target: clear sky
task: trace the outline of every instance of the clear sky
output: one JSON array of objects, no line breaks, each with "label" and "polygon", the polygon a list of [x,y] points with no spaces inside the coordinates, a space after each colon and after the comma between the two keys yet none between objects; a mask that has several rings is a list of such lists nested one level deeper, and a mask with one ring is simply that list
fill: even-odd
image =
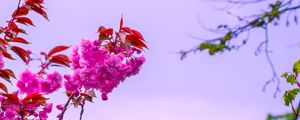
[{"label": "clear sky", "polygon": [[[206,53],[194,54],[189,55],[184,61],[180,61],[180,56],[174,53],[182,49],[188,49],[197,45],[199,41],[188,36],[190,34],[204,38],[211,38],[217,36],[202,28],[197,18],[206,26],[215,28],[218,24],[223,23],[236,24],[236,18],[225,14],[227,12],[216,10],[223,5],[195,0],[45,0],[47,11],[50,21],[45,20],[37,14],[29,14],[37,27],[27,27],[26,29],[29,34],[26,38],[34,44],[26,46],[37,53],[42,50],[47,51],[57,45],[75,45],[83,38],[97,38],[96,30],[100,25],[117,28],[122,14],[124,15],[124,25],[137,29],[143,34],[148,43],[150,49],[145,54],[147,61],[138,75],[128,79],[109,95],[109,101],[103,102],[98,99],[93,103],[87,103],[84,116],[84,120],[264,120],[268,113],[284,113],[291,110],[281,101],[282,91],[277,98],[273,98],[273,92],[275,88],[275,83],[268,86],[267,92],[263,93],[262,88],[266,81],[270,79],[272,74],[264,55],[254,56],[254,52],[259,42],[264,41],[263,30],[253,30],[249,43],[238,51],[227,52],[223,54],[218,54],[212,57]],[[298,25],[286,28],[282,25],[278,27],[271,27],[270,34],[271,41],[270,46],[273,52],[271,56],[279,73],[290,70],[292,65],[299,57],[299,48],[292,45],[298,42],[296,38],[300,31]],[[0,25],[3,25],[4,21],[9,19],[10,14],[17,4],[17,0],[0,0]],[[232,9],[232,12],[238,14],[249,14],[260,10],[261,6]],[[62,90],[49,96],[55,104],[65,103],[66,99]],[[80,109],[71,108],[66,114],[65,120],[75,120],[79,118]],[[20,60],[9,63],[5,65],[19,72],[26,68]],[[281,89],[285,90],[288,86],[282,80]],[[55,118],[59,111],[55,111],[50,117],[51,120]],[[32,70],[36,70],[37,64],[31,64]],[[63,71],[67,73],[71,71]]]}]

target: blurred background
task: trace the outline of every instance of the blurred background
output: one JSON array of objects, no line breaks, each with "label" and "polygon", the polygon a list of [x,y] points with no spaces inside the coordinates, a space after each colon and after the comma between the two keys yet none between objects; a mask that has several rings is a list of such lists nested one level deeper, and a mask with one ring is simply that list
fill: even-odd
[{"label": "blurred background", "polygon": [[[264,40],[263,30],[252,31],[249,42],[239,50],[210,56],[205,52],[198,54],[191,54],[181,62],[180,55],[176,53],[183,49],[189,49],[198,45],[200,41],[189,36],[190,35],[206,38],[213,38],[217,36],[204,29],[201,24],[209,28],[215,28],[220,24],[225,23],[233,25],[238,22],[235,18],[218,9],[224,7],[223,3],[194,0],[91,0],[46,0],[45,5],[49,18],[49,22],[33,12],[29,15],[37,27],[25,27],[29,35],[24,37],[33,43],[25,47],[37,53],[44,51],[48,51],[56,45],[77,45],[82,38],[97,38],[97,29],[101,25],[118,29],[120,19],[123,13],[124,19],[124,26],[129,26],[141,32],[145,38],[150,49],[145,51],[146,61],[138,75],[129,78],[109,95],[109,100],[104,102],[98,99],[91,103],[86,104],[84,120],[264,120],[269,113],[276,114],[290,112],[290,108],[285,107],[281,97],[284,92],[278,93],[277,97],[273,98],[276,84],[272,83],[268,86],[266,92],[262,91],[263,86],[272,76],[272,72],[266,60],[265,55],[255,56],[254,52],[260,42]],[[298,37],[300,30],[295,24],[290,26],[280,25],[276,27],[270,27],[270,47],[272,51],[271,57],[279,74],[291,70],[293,63],[299,58]],[[12,11],[16,8],[17,0],[0,0],[0,26],[4,25],[6,20],[10,18]],[[234,8],[230,10],[232,13],[246,15],[261,11],[266,5],[261,4]],[[38,64],[32,64],[25,66],[21,60],[6,62],[6,66],[15,70],[19,73],[28,67],[33,71],[38,69]],[[64,104],[67,99],[62,89],[48,97],[56,104]],[[80,109],[71,108],[67,111],[65,120],[79,119]],[[54,112],[50,115],[50,120],[56,119],[56,115],[60,112],[54,108]],[[70,71],[60,68],[55,68],[51,70],[63,71],[63,73],[70,73]],[[283,79],[281,86],[282,91],[288,88]],[[11,86],[10,91],[15,90],[16,86]]]}]

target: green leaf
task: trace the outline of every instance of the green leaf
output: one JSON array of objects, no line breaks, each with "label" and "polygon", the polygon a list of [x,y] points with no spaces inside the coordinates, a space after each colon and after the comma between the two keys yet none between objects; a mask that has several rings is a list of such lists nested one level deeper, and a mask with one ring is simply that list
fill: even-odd
[{"label": "green leaf", "polygon": [[232,32],[230,31],[224,36],[223,40],[226,41],[230,40],[232,37]]},{"label": "green leaf", "polygon": [[295,99],[295,96],[299,93],[300,89],[298,88],[294,88],[296,89],[286,91],[284,94],[283,98],[286,106],[289,106],[291,102]]},{"label": "green leaf", "polygon": [[277,10],[273,10],[271,14],[273,15],[271,16],[277,16],[280,12]]},{"label": "green leaf", "polygon": [[212,55],[214,55],[216,53],[216,49],[214,48],[210,48],[209,50],[209,54]]},{"label": "green leaf", "polygon": [[205,43],[201,43],[198,49],[201,51],[206,50],[204,49],[208,49],[209,54],[211,55],[215,55],[215,53],[219,52],[223,52],[225,50],[230,50],[230,48],[229,47],[224,45],[225,44],[219,44]]},{"label": "green leaf", "polygon": [[206,43],[201,43],[199,47],[199,50],[202,51],[208,48],[209,48],[210,44]]},{"label": "green leaf", "polygon": [[288,74],[288,72],[285,72],[279,77],[286,78]]},{"label": "green leaf", "polygon": [[300,72],[300,60],[299,60],[295,62],[293,66],[293,72],[298,75]]},{"label": "green leaf", "polygon": [[268,115],[267,120],[294,120],[294,113],[285,113],[287,114],[278,115],[274,115],[270,114]]},{"label": "green leaf", "polygon": [[270,15],[270,13],[269,12],[265,12],[262,17],[263,21],[266,17],[269,17]]},{"label": "green leaf", "polygon": [[286,81],[292,85],[296,84],[297,82],[296,78],[292,75],[289,75],[286,80],[288,80]]}]

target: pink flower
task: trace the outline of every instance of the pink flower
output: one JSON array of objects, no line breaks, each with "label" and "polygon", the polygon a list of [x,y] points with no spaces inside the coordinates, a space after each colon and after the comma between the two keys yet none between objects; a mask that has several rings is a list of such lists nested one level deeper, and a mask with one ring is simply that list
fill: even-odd
[{"label": "pink flower", "polygon": [[71,55],[73,74],[69,75],[65,75],[66,81],[63,83],[67,91],[77,93],[82,89],[88,90],[93,89],[100,91],[102,94],[101,96],[104,101],[108,99],[107,95],[122,82],[127,78],[134,75],[138,74],[142,65],[145,61],[145,59],[143,56],[133,57],[129,57],[140,53],[141,51],[135,48],[125,48],[121,46],[114,48],[114,52],[108,51],[106,47],[101,46],[101,42],[97,41],[89,40],[82,40],[79,46],[74,47]]},{"label": "pink flower", "polygon": [[102,93],[101,96],[102,100],[104,101],[108,100],[108,98],[107,94]]},{"label": "pink flower", "polygon": [[62,76],[57,72],[52,73],[47,75],[47,79],[45,79],[41,76],[33,73],[27,69],[21,73],[20,78],[17,83],[17,87],[19,88],[20,93],[26,94],[35,93],[42,93],[49,94],[55,91],[61,87],[62,83]]},{"label": "pink flower", "polygon": [[39,119],[42,120],[46,120],[48,117],[47,113],[44,111],[40,111],[39,114]]},{"label": "pink flower", "polygon": [[43,91],[46,93],[51,93],[59,89],[62,85],[62,76],[57,72],[53,72],[55,73],[49,74],[47,75],[47,79],[44,81],[46,81],[50,84],[51,88],[47,91],[48,90]]},{"label": "pink flower", "polygon": [[47,104],[43,109],[43,111],[45,111],[47,113],[51,113],[52,109],[53,103],[49,103],[51,104]]},{"label": "pink flower", "polygon": [[80,86],[78,82],[80,82],[76,80],[75,81],[76,77],[74,74],[72,77],[70,75],[66,75],[64,76],[66,80],[64,83],[64,86],[67,91],[75,93],[79,92],[79,88]]},{"label": "pink flower", "polygon": [[64,106],[62,105],[57,105],[56,107],[57,109],[62,111],[63,109],[64,111]]},{"label": "pink flower", "polygon": [[20,74],[20,78],[17,83],[17,87],[19,88],[20,93],[29,94],[34,92],[38,92],[39,90],[39,84],[38,79],[35,74],[34,74],[30,71],[27,69]]},{"label": "pink flower", "polygon": [[72,61],[71,65],[72,69],[76,69],[80,67],[79,61],[80,59],[80,57],[78,53],[78,48],[76,45],[73,49],[71,56]]}]

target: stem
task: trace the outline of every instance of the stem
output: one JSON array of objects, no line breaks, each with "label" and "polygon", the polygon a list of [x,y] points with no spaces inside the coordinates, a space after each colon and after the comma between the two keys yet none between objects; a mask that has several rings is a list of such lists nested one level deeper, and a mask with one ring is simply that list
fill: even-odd
[{"label": "stem", "polygon": [[291,103],[292,110],[295,116],[297,115],[297,114],[294,107],[293,102],[292,100]]},{"label": "stem", "polygon": [[16,17],[16,13],[18,13],[21,2],[21,0],[18,0],[18,3],[16,11],[13,15],[12,18],[9,23],[8,28],[9,30],[11,26],[13,21],[14,21]]},{"label": "stem", "polygon": [[74,94],[71,94],[71,95],[64,106],[64,108],[59,119],[59,120],[63,120],[63,117],[69,105],[72,98],[73,98]]},{"label": "stem", "polygon": [[80,119],[81,120],[82,120],[83,115],[84,111],[85,100],[83,100],[81,105],[79,106],[81,106]]},{"label": "stem", "polygon": [[24,118],[23,111],[21,114],[21,120],[26,120]]},{"label": "stem", "polygon": [[[299,114],[300,108],[300,99],[299,102],[297,110],[295,114],[295,119],[293,120],[297,120]],[[300,89],[300,85],[298,79],[298,74],[295,74],[295,76],[297,83],[297,84]],[[294,112],[295,112],[295,111],[294,110]]]},{"label": "stem", "polygon": [[294,120],[297,120],[299,114],[300,108],[300,99],[299,102],[297,110],[296,115]]}]

